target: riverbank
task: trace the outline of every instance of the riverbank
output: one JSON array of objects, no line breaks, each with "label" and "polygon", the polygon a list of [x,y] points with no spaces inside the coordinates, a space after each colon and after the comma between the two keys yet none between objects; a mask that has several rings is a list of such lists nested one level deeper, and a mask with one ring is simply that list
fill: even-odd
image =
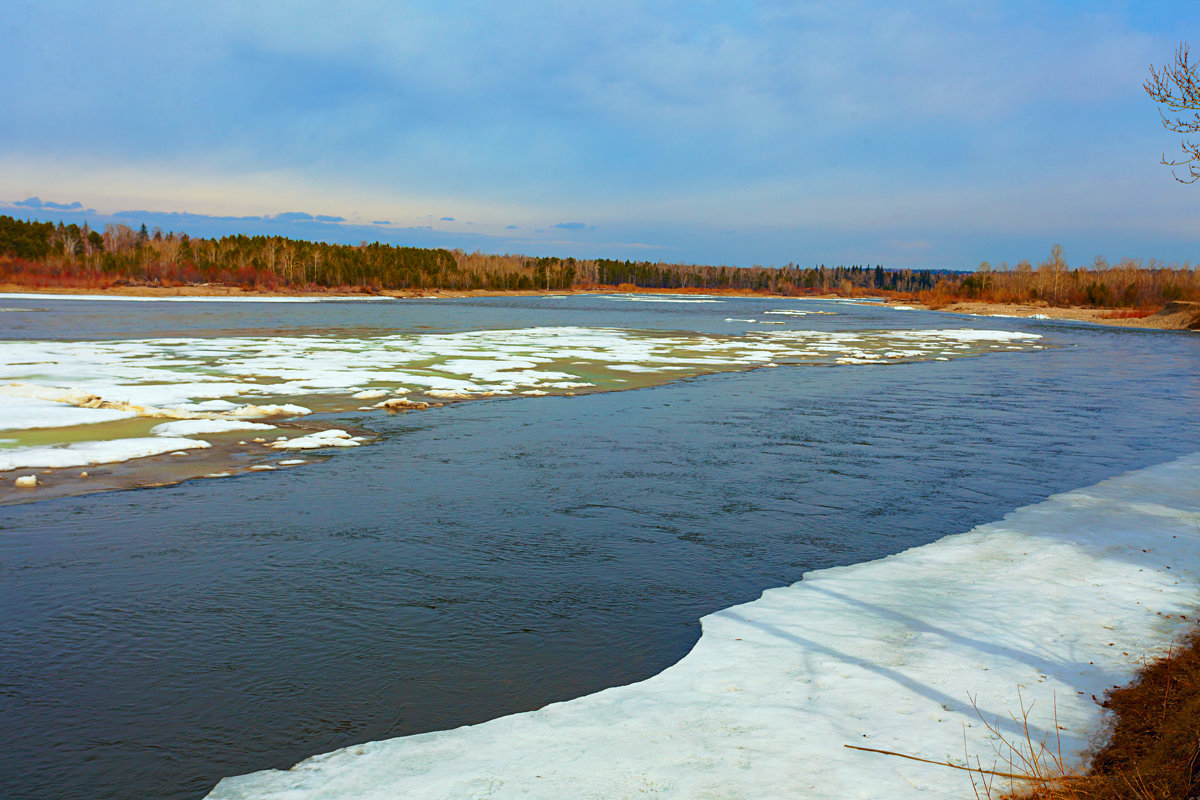
[{"label": "riverbank", "polygon": [[1041,303],[1032,304],[994,303],[977,301],[959,302],[935,306],[917,302],[890,301],[892,305],[905,305],[926,310],[968,315],[1081,321],[1108,326],[1168,330],[1200,330],[1200,303],[1177,301],[1169,303],[1159,311],[1143,315],[1137,311],[1128,309],[1077,307],[1056,307]]},{"label": "riverbank", "polygon": [[968,776],[959,770],[845,747],[903,752],[940,762],[1002,770],[1013,757],[999,737],[1022,745],[1026,732],[1075,767],[1092,745],[1106,715],[1095,698],[1130,679],[1144,660],[1162,655],[1187,633],[1200,593],[1194,543],[1200,504],[1200,453],[1018,508],[1003,520],[880,560],[808,573],[800,582],[703,618],[701,640],[684,659],[648,680],[473,726],[358,745],[310,759],[287,771],[270,770],[221,781],[209,800],[292,798],[443,798],[485,793],[495,797],[631,796],[648,793],[671,796],[962,798],[971,794]]},{"label": "riverbank", "polygon": [[1200,775],[1196,752],[1196,731],[1200,729],[1200,629],[1195,629],[1164,658],[1146,664],[1132,684],[1107,691],[1102,703],[1112,717],[1112,731],[1107,743],[1097,752],[1087,773],[1081,775],[1063,765],[1055,765],[1032,783],[1029,793],[1023,793],[1015,800],[1190,800],[1195,797]]}]

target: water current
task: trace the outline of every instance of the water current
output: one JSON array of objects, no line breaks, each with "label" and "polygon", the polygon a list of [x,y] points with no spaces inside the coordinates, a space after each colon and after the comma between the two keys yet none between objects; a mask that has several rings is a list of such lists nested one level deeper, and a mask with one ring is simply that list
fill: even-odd
[{"label": "water current", "polygon": [[873,559],[990,521],[1049,495],[1200,449],[1200,336],[1032,320],[986,319],[831,302],[724,299],[715,303],[656,303],[579,297],[292,304],[160,303],[5,299],[4,307],[41,310],[0,313],[0,340],[82,342],[165,337],[294,336],[352,337],[557,326],[734,335],[755,329],[765,310],[792,308],[836,313],[787,319],[787,328],[833,331],[969,328],[1037,333],[1046,349],[913,363],[787,366],[702,375],[644,388],[581,395],[472,400],[400,416],[378,411],[338,412],[327,420],[377,433],[375,442],[301,468],[0,506],[0,798],[200,798],[223,776],[276,767],[349,744],[473,723],[648,677],[680,659],[696,641],[700,617],[821,568]]}]

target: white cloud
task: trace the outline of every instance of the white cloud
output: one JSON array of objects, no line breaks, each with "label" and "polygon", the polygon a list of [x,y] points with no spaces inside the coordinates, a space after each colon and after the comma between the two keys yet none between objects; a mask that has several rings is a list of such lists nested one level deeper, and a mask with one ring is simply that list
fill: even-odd
[{"label": "white cloud", "polygon": [[[1162,134],[1140,87],[1146,64],[1172,54],[1174,26],[1146,33],[1122,5],[928,0],[903,6],[869,2],[639,3],[621,0],[601,5],[579,2],[494,5],[364,3],[334,10],[319,4],[170,6],[96,2],[65,15],[31,3],[14,9],[15,26],[0,35],[0,66],[27,79],[0,85],[0,102],[24,123],[0,132],[0,196],[78,198],[103,210],[146,207],[214,214],[269,214],[295,207],[322,214],[390,220],[410,227],[432,207],[501,234],[510,223],[532,231],[577,218],[612,229],[623,224],[772,226],[824,225],[855,232],[876,225],[1028,229],[1105,219],[1131,230],[1185,230],[1156,157],[1176,144]],[[1200,21],[1200,11],[1179,4],[1175,21]]]}]

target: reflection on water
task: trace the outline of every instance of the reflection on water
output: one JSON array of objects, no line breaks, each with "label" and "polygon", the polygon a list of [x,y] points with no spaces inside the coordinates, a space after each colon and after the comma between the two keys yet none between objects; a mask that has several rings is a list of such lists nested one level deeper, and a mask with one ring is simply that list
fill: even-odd
[{"label": "reflection on water", "polygon": [[[696,638],[698,617],[796,579],[807,570],[872,558],[963,530],[1054,492],[1199,449],[1200,336],[983,319],[962,325],[1039,332],[1054,347],[1035,353],[878,367],[792,367],[699,377],[641,391],[458,404],[407,416],[351,415],[379,435],[378,443],[317,467],[7,507],[0,514],[0,715],[0,796],[200,798],[220,777],[293,762],[346,744],[468,723],[646,677],[680,658]],[[523,298],[424,305],[412,320],[378,319],[373,324],[461,329],[473,315],[488,330],[559,324],[731,333],[727,317],[753,318],[779,301],[727,301],[692,305]],[[823,329],[952,327],[942,315],[797,302],[841,312],[793,323]],[[137,314],[88,311],[98,329],[75,329],[49,314],[30,338],[143,336]],[[217,312],[176,307],[175,329],[201,330]],[[369,303],[346,309],[347,326],[400,311]],[[338,311],[319,304],[289,309],[299,326],[310,311],[335,325]],[[279,309],[249,312],[247,327],[280,327]]]}]

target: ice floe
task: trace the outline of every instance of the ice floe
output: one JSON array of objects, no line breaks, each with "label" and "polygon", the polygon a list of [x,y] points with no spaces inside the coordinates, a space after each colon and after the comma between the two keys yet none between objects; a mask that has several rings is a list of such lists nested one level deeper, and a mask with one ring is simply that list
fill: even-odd
[{"label": "ice floe", "polygon": [[22,447],[0,450],[0,471],[27,468],[61,468],[116,463],[138,458],[169,453],[189,449],[200,449],[212,447],[208,442],[183,438],[139,437],[133,438],[83,442],[54,446],[38,446]]},{"label": "ice floe", "polygon": [[762,312],[763,314],[776,315],[798,316],[821,315],[836,315],[836,312],[807,310],[785,309],[776,309]]},{"label": "ice floe", "polygon": [[278,449],[314,449],[330,447],[357,447],[364,441],[361,437],[355,437],[342,429],[331,429],[312,433],[304,436],[288,439],[282,437],[268,446]]},{"label": "ice floe", "polygon": [[29,429],[71,426],[112,421],[136,416],[133,412],[114,409],[103,409],[80,407],[60,402],[27,397],[0,395],[0,430]]},{"label": "ice floe", "polygon": [[724,301],[709,296],[691,295],[687,296],[669,295],[626,295],[606,296],[600,295],[604,299],[633,302],[672,303],[719,303]]},{"label": "ice floe", "polygon": [[363,744],[311,758],[286,771],[270,770],[223,780],[208,800],[419,800],[423,798],[705,797],[904,798],[960,798],[973,796],[963,771],[843,747],[856,745],[962,764],[965,756],[1006,769],[998,742],[979,716],[1011,739],[1024,736],[1009,715],[1029,707],[1028,730],[1036,742],[1045,735],[1070,763],[1078,760],[1103,712],[1091,697],[1129,679],[1145,657],[1161,653],[1186,628],[1200,596],[1195,547],[1200,505],[1200,453],[1053,497],[1009,514],[1003,520],[877,561],[809,573],[797,584],[764,592],[761,599],[704,617],[700,641],[683,660],[648,680],[472,726]]},{"label": "ice floe", "polygon": [[273,430],[275,426],[262,423],[255,423],[238,420],[212,419],[196,419],[194,420],[182,420],[156,425],[151,429],[151,433],[158,436],[187,436],[245,430]]}]

